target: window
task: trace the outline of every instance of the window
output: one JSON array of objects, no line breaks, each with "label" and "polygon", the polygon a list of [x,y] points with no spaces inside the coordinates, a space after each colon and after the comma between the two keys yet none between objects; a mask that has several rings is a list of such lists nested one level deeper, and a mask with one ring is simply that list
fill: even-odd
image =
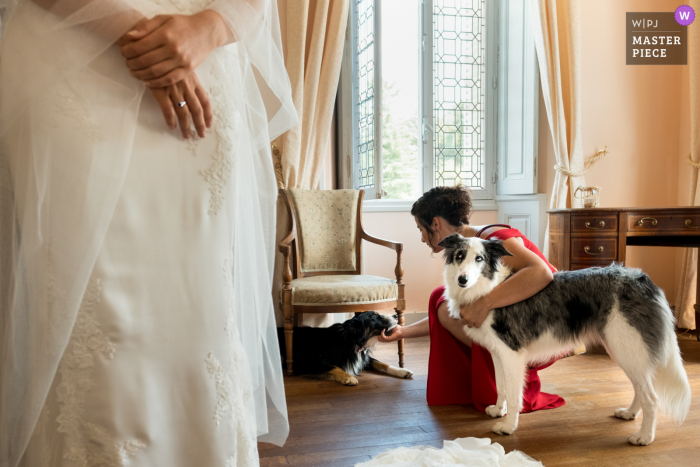
[{"label": "window", "polygon": [[484,0],[352,0],[341,82],[341,138],[346,165],[341,172],[341,186],[366,189],[366,199],[406,200],[403,204],[410,203],[433,186],[462,184],[471,187],[475,199],[494,200],[496,141],[496,95],[495,82],[497,70],[495,4]]}]

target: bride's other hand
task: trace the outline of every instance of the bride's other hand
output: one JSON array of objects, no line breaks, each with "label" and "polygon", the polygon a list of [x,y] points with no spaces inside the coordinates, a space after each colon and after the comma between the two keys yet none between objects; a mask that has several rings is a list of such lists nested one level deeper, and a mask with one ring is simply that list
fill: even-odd
[{"label": "bride's other hand", "polygon": [[[199,82],[195,73],[191,72],[180,81],[173,85],[157,88],[150,88],[161,109],[167,125],[172,129],[176,128],[178,121],[184,139],[190,138],[190,117],[191,117],[199,137],[204,138],[206,134],[206,128],[210,128],[213,118],[210,101],[207,93]],[[180,106],[183,101],[185,105]]]},{"label": "bride's other hand", "polygon": [[150,87],[163,87],[171,85],[181,80],[189,73],[193,72],[216,47],[230,42],[231,32],[222,17],[214,10],[205,10],[192,15],[159,15],[136,24],[134,28],[122,37],[130,42],[121,45],[121,53],[127,59],[126,63],[132,76],[143,81]]}]

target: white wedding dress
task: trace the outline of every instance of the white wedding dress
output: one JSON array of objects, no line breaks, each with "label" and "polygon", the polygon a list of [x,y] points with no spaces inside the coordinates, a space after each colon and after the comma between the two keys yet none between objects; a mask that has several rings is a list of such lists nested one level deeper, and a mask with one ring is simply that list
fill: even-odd
[{"label": "white wedding dress", "polygon": [[[288,430],[270,294],[276,189],[268,141],[294,123],[293,111],[282,120],[280,108],[289,108],[289,86],[283,71],[271,57],[250,57],[265,39],[258,37],[249,46],[243,40],[215,50],[196,71],[201,83],[210,95],[215,120],[205,139],[184,140],[177,130],[168,130],[153,95],[129,78],[118,48],[108,46],[87,60],[70,57],[55,61],[58,68],[68,61],[67,80],[55,75],[49,92],[33,94],[17,116],[4,117],[13,130],[2,137],[6,151],[5,214],[16,220],[0,239],[13,254],[4,256],[3,291],[14,298],[2,303],[5,343],[3,377],[15,382],[2,386],[1,467],[92,466],[246,467],[258,465],[257,438],[282,443]],[[28,3],[20,6],[8,25],[0,60],[26,67],[27,43],[34,31],[60,31],[67,22]],[[191,14],[213,4],[205,0],[154,0],[138,4],[142,14],[170,13]],[[240,2],[219,1],[222,17],[240,10]],[[266,110],[264,92],[277,96],[277,109]],[[14,88],[5,62],[3,96]],[[266,92],[258,90],[260,76],[268,78]],[[251,61],[262,58],[256,75],[252,74]],[[85,39],[91,32],[79,29],[70,33]],[[234,33],[244,35],[243,26],[232,21]],[[259,24],[276,21],[276,10],[267,3],[274,13]],[[102,11],[95,18],[110,17]]]}]

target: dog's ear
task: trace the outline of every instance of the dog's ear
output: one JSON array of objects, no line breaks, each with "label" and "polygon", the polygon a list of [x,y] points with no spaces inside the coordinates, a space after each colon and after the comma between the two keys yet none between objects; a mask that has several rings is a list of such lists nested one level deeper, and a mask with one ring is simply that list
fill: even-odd
[{"label": "dog's ear", "polygon": [[490,256],[499,258],[505,256],[513,256],[504,246],[502,241],[498,239],[494,239],[490,240],[485,240],[484,247]]},{"label": "dog's ear", "polygon": [[453,233],[442,240],[438,245],[446,250],[453,249],[461,244],[465,238],[457,233]]}]

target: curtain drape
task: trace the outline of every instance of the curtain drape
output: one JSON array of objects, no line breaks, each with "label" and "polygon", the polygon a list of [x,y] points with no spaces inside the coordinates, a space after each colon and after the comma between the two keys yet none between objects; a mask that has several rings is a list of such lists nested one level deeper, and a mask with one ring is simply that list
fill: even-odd
[{"label": "curtain drape", "polygon": [[[689,48],[688,56],[689,71],[690,95],[691,159],[696,162],[700,159],[700,32],[689,26],[688,30]],[[696,295],[698,248],[685,249],[683,257],[681,278],[676,297],[676,317],[679,328],[695,328],[694,304],[696,303]],[[689,203],[694,206],[700,206],[700,186],[698,176],[699,169],[688,167],[691,172],[690,198]],[[696,12],[700,7],[700,0],[693,0],[689,3]]]},{"label": "curtain drape", "polygon": [[[324,157],[328,152],[332,130],[331,126],[340,73],[347,22],[349,0],[288,0],[286,26],[286,67],[291,81],[293,101],[302,123],[283,134],[281,159],[277,168],[278,182],[282,188],[293,188],[312,189],[318,188],[322,172]],[[304,315],[302,325],[322,327],[347,318],[346,314],[320,315]],[[283,203],[278,200],[278,242],[287,233],[288,219]],[[277,304],[282,284],[281,274],[283,257],[278,252],[273,293]],[[278,309],[277,316],[278,327],[282,325],[282,313]]]},{"label": "curtain drape", "polygon": [[[561,209],[567,207],[567,192],[571,200],[570,206],[574,206],[573,193],[576,187],[585,185],[585,177],[570,177],[560,170],[580,171],[584,166],[581,129],[581,92],[580,17],[578,0],[530,0],[530,9],[533,17],[534,35],[540,73],[541,86],[552,137],[557,167],[549,209]],[[549,223],[545,237],[544,254],[548,256],[549,242]]]}]

